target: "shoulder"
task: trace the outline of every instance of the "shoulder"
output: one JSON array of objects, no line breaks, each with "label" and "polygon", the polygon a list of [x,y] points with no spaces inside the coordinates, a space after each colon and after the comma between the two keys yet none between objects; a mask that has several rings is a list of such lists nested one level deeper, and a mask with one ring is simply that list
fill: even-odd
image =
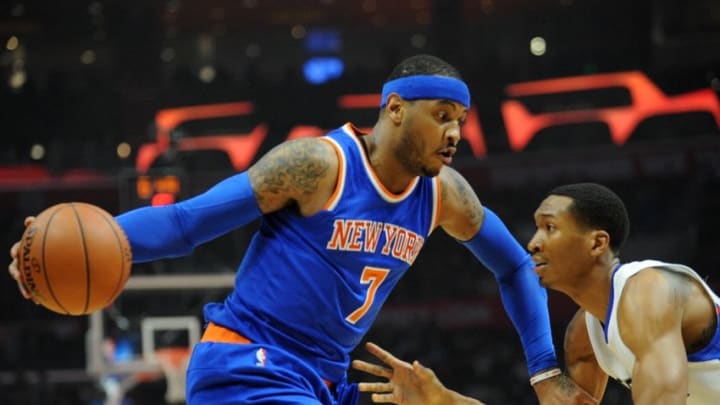
[{"label": "shoulder", "polygon": [[442,185],[444,190],[452,190],[454,191],[458,189],[468,188],[472,189],[470,185],[467,181],[462,174],[461,174],[455,169],[451,167],[447,166],[443,166],[438,175],[440,181]]},{"label": "shoulder", "polygon": [[452,236],[460,240],[466,240],[471,238],[475,234],[482,224],[483,212],[481,203],[477,195],[472,187],[466,179],[456,170],[445,165],[439,173],[439,178],[442,190],[441,195],[441,204],[440,225]]},{"label": "shoulder", "polygon": [[273,148],[249,169],[250,179],[260,206],[263,212],[270,212],[284,207],[291,202],[298,203],[301,207],[301,211],[309,212],[314,210],[324,202],[334,189],[338,174],[338,166],[339,158],[335,149],[331,143],[324,141],[320,138],[302,138],[285,142]]},{"label": "shoulder", "polygon": [[289,157],[300,160],[301,159],[322,160],[324,161],[336,159],[336,155],[335,148],[332,143],[328,141],[323,137],[306,137],[283,142],[274,148],[270,153],[285,154]]},{"label": "shoulder", "polygon": [[654,267],[645,267],[628,278],[623,289],[621,300],[621,304],[626,304],[637,305],[637,309],[649,312],[667,307],[667,306],[681,304],[687,300],[691,287],[686,278],[679,274]]},{"label": "shoulder", "polygon": [[642,270],[631,276],[626,282],[619,301],[617,318],[620,335],[630,348],[645,345],[651,340],[661,336],[672,330],[680,329],[683,310],[687,302],[691,290],[688,282],[678,275],[656,268],[650,267]]},{"label": "shoulder", "polygon": [[265,171],[269,169],[279,169],[284,168],[288,170],[299,169],[308,169],[311,171],[324,171],[330,166],[337,165],[338,157],[334,148],[331,143],[324,141],[320,138],[302,138],[284,142],[276,146],[265,155],[254,165],[250,169],[251,172]]}]

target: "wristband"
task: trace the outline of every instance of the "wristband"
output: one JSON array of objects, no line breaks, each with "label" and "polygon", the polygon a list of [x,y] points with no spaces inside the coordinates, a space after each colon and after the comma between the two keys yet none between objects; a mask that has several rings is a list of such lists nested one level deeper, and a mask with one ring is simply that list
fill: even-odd
[{"label": "wristband", "polygon": [[555,377],[563,373],[559,368],[553,368],[534,375],[530,379],[530,385],[533,386],[538,383],[545,380]]}]

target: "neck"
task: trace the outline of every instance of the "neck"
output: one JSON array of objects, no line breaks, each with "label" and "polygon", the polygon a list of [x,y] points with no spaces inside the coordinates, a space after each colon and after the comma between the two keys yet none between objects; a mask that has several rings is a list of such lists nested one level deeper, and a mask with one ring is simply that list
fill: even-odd
[{"label": "neck", "polygon": [[408,172],[394,154],[394,144],[392,143],[395,135],[388,132],[378,123],[373,129],[372,133],[360,138],[364,143],[369,163],[379,180],[387,190],[393,193],[400,193],[404,191],[413,179],[417,176]]},{"label": "neck", "polygon": [[567,295],[582,308],[599,320],[604,322],[609,305],[612,279],[612,274],[619,260],[613,257],[608,259],[602,259],[594,265],[590,272],[582,277],[582,280],[566,288],[563,292]]}]

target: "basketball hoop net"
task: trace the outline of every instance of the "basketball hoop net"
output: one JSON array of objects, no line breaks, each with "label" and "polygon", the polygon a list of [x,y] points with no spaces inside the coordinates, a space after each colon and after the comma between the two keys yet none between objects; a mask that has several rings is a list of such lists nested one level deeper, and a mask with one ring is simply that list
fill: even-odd
[{"label": "basketball hoop net", "polygon": [[167,386],[165,397],[166,402],[170,404],[183,403],[185,402],[186,375],[191,349],[192,348],[185,346],[179,347],[167,347],[155,349],[154,354],[166,378]]}]

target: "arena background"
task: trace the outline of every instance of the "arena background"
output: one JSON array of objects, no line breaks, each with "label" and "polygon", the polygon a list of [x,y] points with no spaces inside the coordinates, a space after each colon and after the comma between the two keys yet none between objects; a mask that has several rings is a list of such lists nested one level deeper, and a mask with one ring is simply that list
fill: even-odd
[{"label": "arena background", "polygon": [[[548,189],[565,182],[596,181],[610,186],[627,202],[632,221],[631,237],[622,259],[656,258],[689,264],[720,289],[720,269],[714,256],[720,247],[720,100],[720,4],[713,0],[396,0],[203,0],[110,0],[61,2],[13,0],[0,4],[0,232],[6,250],[21,236],[23,218],[62,200],[96,203],[114,214],[142,205],[178,200],[201,191],[220,178],[247,167],[258,156],[288,137],[312,136],[351,120],[363,128],[373,125],[378,111],[374,100],[386,75],[398,60],[417,53],[437,54],[457,66],[472,89],[473,109],[455,165],[470,180],[484,203],[499,213],[523,245],[533,233],[532,212]],[[494,279],[459,244],[437,231],[391,297],[368,337],[407,359],[417,359],[434,368],[448,386],[492,404],[536,404],[529,386],[519,341],[501,307]],[[99,376],[88,371],[88,317],[61,317],[22,299],[8,276],[0,284],[0,402],[7,404],[105,404],[118,375]],[[139,354],[141,320],[149,316],[200,315],[203,302],[221,299],[227,290],[219,289],[126,292],[103,315],[103,347],[107,356],[119,363]],[[133,267],[133,276],[199,273],[231,274],[237,266],[253,225],[204,246],[193,257]],[[146,375],[124,395],[126,404],[156,404],[164,402],[165,379]],[[558,350],[562,356],[562,333],[576,306],[565,297],[549,293]],[[629,393],[611,381],[604,404],[630,404]],[[157,335],[158,345],[187,344],[176,332]],[[226,153],[224,139],[242,143],[241,152]]]}]

